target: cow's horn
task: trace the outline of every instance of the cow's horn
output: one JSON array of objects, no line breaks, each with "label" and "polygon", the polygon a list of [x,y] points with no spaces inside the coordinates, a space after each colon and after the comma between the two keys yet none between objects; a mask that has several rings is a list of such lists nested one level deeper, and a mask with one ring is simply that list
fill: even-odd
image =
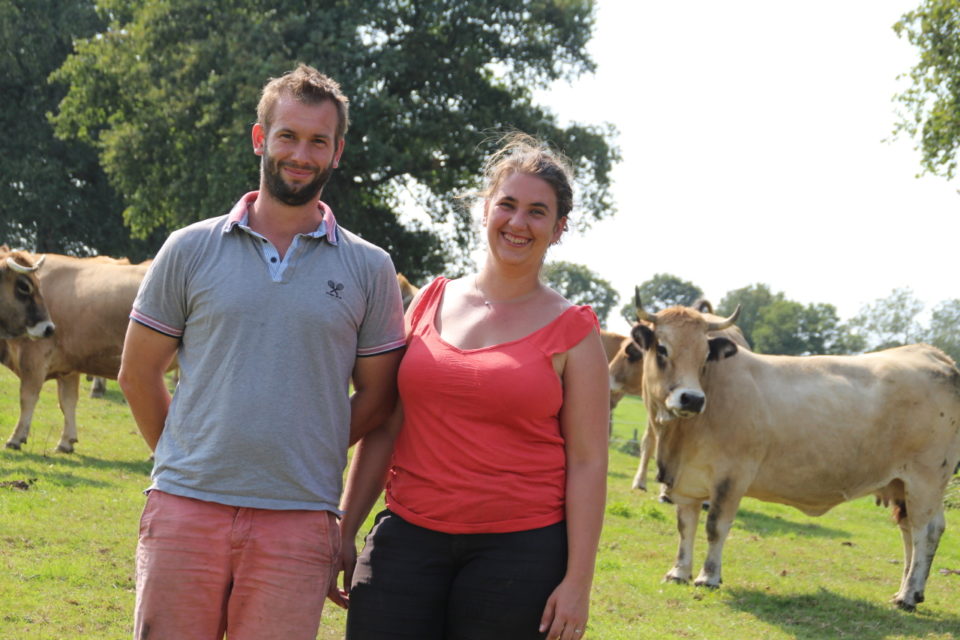
[{"label": "cow's horn", "polygon": [[739,316],[741,311],[741,305],[738,304],[733,313],[727,318],[718,322],[708,322],[707,331],[717,331],[728,328],[734,324]]},{"label": "cow's horn", "polygon": [[32,273],[38,270],[46,256],[41,257],[34,266],[30,267],[18,263],[12,256],[7,258],[7,264],[10,269],[19,273],[28,274]]},{"label": "cow's horn", "polygon": [[635,304],[637,317],[639,321],[645,321],[651,324],[657,325],[658,318],[656,314],[651,314],[644,310],[641,304],[639,288],[637,285],[635,288]]}]

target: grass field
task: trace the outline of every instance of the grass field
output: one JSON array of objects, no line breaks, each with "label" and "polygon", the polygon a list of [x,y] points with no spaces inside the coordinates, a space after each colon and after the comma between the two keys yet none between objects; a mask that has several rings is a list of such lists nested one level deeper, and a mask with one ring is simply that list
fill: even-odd
[{"label": "grass field", "polygon": [[[660,582],[673,560],[677,542],[673,508],[657,503],[655,493],[638,493],[629,489],[637,459],[627,452],[634,429],[642,433],[644,418],[642,402],[628,396],[617,409],[610,453],[609,494],[587,638],[606,640],[634,640],[644,638],[777,639],[851,638],[872,640],[960,638],[960,486],[955,478],[949,497],[948,524],[927,585],[926,600],[914,614],[897,611],[887,602],[898,587],[902,566],[901,538],[887,511],[875,506],[869,497],[843,505],[816,519],[784,506],[744,500],[724,553],[724,587],[714,591]],[[70,640],[76,638],[107,640],[129,638],[133,598],[133,559],[139,515],[150,468],[148,454],[115,383],[110,383],[106,399],[93,400],[85,396],[89,382],[82,385],[79,415],[80,441],[74,455],[54,453],[62,422],[56,401],[55,383],[46,384],[30,439],[22,451],[0,450],[0,640]],[[17,380],[7,369],[0,370],[0,438],[7,439],[17,415]],[[345,615],[331,605],[326,609],[319,639],[341,639]],[[695,551],[701,563],[706,546],[701,527]]]}]

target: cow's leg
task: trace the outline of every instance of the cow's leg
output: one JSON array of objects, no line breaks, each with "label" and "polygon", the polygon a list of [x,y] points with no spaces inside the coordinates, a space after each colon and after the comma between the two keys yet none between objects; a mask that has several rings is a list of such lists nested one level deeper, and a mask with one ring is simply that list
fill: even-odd
[{"label": "cow's leg", "polygon": [[106,391],[106,379],[98,376],[91,376],[90,378],[92,382],[89,396],[92,398],[99,398],[104,396]]},{"label": "cow's leg", "polygon": [[79,373],[71,373],[57,379],[59,405],[64,417],[64,428],[57,449],[65,453],[71,453],[75,450],[73,446],[78,440],[76,417],[76,411],[79,395]]},{"label": "cow's leg", "polygon": [[[932,516],[924,519],[922,514],[918,514],[919,518],[915,518],[908,505],[907,521],[913,543],[909,569],[903,580],[900,590],[894,598],[894,602],[898,607],[910,611],[914,610],[919,602],[923,602],[925,585],[938,545],[946,524],[942,506],[937,508]],[[926,520],[923,524],[914,525],[920,519]]]},{"label": "cow's leg", "polygon": [[708,552],[703,566],[695,582],[697,586],[719,587],[722,582],[721,574],[723,545],[729,532],[739,505],[741,494],[730,491],[730,480],[725,480],[717,486],[709,504],[707,519],[705,527],[708,543]]},{"label": "cow's leg", "polygon": [[664,581],[685,583],[689,581],[692,575],[693,548],[700,510],[698,502],[690,504],[680,504],[676,506],[678,530],[680,535],[678,550],[674,567],[664,576]]},{"label": "cow's leg", "polygon": [[891,600],[896,601],[900,594],[908,592],[907,582],[910,575],[913,556],[913,538],[910,523],[908,519],[901,519],[898,523],[902,539],[904,556],[902,576],[900,586],[898,591]]},{"label": "cow's leg", "polygon": [[637,471],[632,484],[632,489],[647,491],[646,480],[651,453],[656,447],[656,436],[652,427],[648,425],[645,431],[641,445],[640,459]]},{"label": "cow's leg", "polygon": [[44,380],[43,371],[32,369],[21,371],[20,382],[20,414],[15,429],[6,443],[6,447],[17,450],[27,442],[34,412],[38,401]]}]

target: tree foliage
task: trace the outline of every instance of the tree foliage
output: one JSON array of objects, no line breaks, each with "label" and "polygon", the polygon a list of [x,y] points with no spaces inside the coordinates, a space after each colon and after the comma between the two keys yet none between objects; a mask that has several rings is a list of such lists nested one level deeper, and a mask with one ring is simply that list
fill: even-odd
[{"label": "tree foliage", "polygon": [[806,305],[785,299],[777,299],[759,309],[759,317],[753,329],[754,348],[758,353],[793,355],[839,354],[856,352],[863,349],[863,341],[842,324],[833,305],[820,303]]},{"label": "tree foliage", "polygon": [[[441,271],[450,257],[463,258],[471,234],[469,213],[449,196],[475,187],[481,162],[495,142],[494,132],[516,129],[543,137],[569,155],[579,172],[581,203],[596,218],[610,212],[609,171],[618,154],[608,143],[612,131],[578,124],[560,128],[553,115],[532,103],[531,91],[559,78],[571,78],[594,68],[585,48],[593,26],[593,3],[589,0],[422,0],[414,3],[404,0],[103,0],[98,4],[110,25],[101,34],[82,40],[56,77],[71,85],[55,121],[59,134],[97,146],[102,165],[126,203],[124,218],[138,236],[222,213],[258,180],[258,161],[250,150],[249,131],[263,82],[305,61],[337,79],[350,99],[352,120],[343,161],[323,193],[345,225],[391,252],[399,269],[414,278]],[[430,227],[401,225],[396,214],[409,205],[422,208],[430,216]]]},{"label": "tree foliage", "polygon": [[555,261],[546,264],[542,271],[542,276],[545,282],[572,303],[580,305],[591,305],[600,320],[602,325],[606,327],[606,319],[619,300],[619,295],[608,281],[600,277],[586,266],[564,261]]},{"label": "tree foliage", "polygon": [[96,33],[104,27],[95,10],[93,1],[21,0],[0,0],[0,117],[0,124],[4,131],[0,156],[0,242],[44,252],[86,254],[92,250],[135,258],[143,257],[145,246],[130,242],[121,215],[122,207],[101,169],[95,151],[81,142],[57,140],[48,117],[66,93],[66,87],[49,81],[48,76],[61,65],[73,49],[73,41]]},{"label": "tree foliage", "polygon": [[[671,306],[689,306],[703,296],[702,290],[694,284],[671,274],[661,273],[642,283],[638,288],[641,303],[644,309],[649,312],[655,312]],[[620,310],[621,315],[629,324],[633,324],[637,320],[635,301],[632,297]]]},{"label": "tree foliage", "polygon": [[926,341],[941,349],[953,358],[955,362],[960,362],[960,299],[953,299],[942,302],[932,311],[929,328],[926,335]]},{"label": "tree foliage", "polygon": [[755,347],[754,330],[761,316],[762,308],[784,299],[783,293],[774,294],[766,284],[758,283],[730,291],[722,298],[716,309],[719,316],[730,316],[739,304],[741,311],[737,324],[749,344]]},{"label": "tree foliage", "polygon": [[894,289],[888,297],[864,306],[850,322],[851,326],[862,336],[870,350],[878,350],[923,341],[926,332],[916,319],[924,307],[909,288]]},{"label": "tree foliage", "polygon": [[907,75],[911,85],[894,99],[905,109],[894,129],[895,134],[905,133],[915,140],[921,155],[921,165],[926,172],[951,178],[955,177],[957,165],[957,152],[960,147],[960,0],[923,0],[918,8],[903,15],[893,28],[899,37],[904,37],[918,49],[919,60]]}]

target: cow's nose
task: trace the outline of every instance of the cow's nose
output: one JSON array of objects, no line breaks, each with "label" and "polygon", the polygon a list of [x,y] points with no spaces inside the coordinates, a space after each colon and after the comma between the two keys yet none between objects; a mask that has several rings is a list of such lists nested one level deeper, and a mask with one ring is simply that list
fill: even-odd
[{"label": "cow's nose", "polygon": [[51,323],[45,328],[44,333],[45,334],[43,334],[45,338],[53,335],[55,331],[55,325]]},{"label": "cow's nose", "polygon": [[703,394],[694,392],[683,392],[680,396],[680,405],[682,410],[690,412],[699,413],[704,406],[705,398]]}]

